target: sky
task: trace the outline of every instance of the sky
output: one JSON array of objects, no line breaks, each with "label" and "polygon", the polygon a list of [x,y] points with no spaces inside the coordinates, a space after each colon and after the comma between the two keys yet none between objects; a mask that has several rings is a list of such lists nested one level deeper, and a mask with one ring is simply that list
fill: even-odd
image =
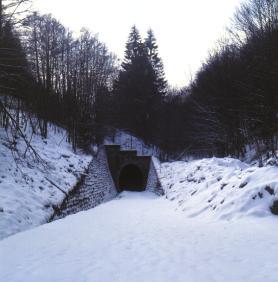
[{"label": "sky", "polygon": [[234,13],[241,0],[77,0],[34,0],[34,9],[38,10],[42,13],[51,13],[65,26],[76,32],[78,32],[84,26],[94,33],[98,34],[100,40],[106,44],[110,51],[114,53],[122,60],[124,54],[125,46],[131,27],[135,24],[144,38],[148,29],[153,29],[159,48],[159,54],[163,61],[167,80],[173,86],[182,87],[187,85],[201,66],[207,57],[210,50],[215,46],[216,42],[225,32],[225,27],[229,24]]}]

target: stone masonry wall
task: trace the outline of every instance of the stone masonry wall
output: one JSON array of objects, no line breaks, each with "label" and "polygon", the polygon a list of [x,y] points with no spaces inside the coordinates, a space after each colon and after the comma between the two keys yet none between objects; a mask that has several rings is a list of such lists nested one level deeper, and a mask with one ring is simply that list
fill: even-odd
[{"label": "stone masonry wall", "polygon": [[160,182],[157,170],[158,169],[155,165],[154,160],[154,158],[152,158],[150,164],[150,166],[148,178],[146,187],[146,191],[149,191],[159,195],[164,195],[164,191]]},{"label": "stone masonry wall", "polygon": [[[118,193],[111,175],[105,148],[102,146],[99,150],[97,155],[93,159],[89,166],[87,174],[84,179],[84,181],[69,194],[59,209],[58,207],[55,214],[53,217],[53,221],[75,213],[93,208],[102,203],[114,198]],[[146,190],[160,195],[164,195],[164,191],[160,182],[159,177],[158,169],[154,158],[151,158],[147,180]]]},{"label": "stone masonry wall", "polygon": [[100,147],[97,155],[93,159],[89,166],[88,171],[83,183],[67,197],[62,205],[55,215],[54,220],[58,219],[77,212],[90,209],[100,204],[113,198],[117,195],[117,191],[110,173],[106,153],[104,148]]}]

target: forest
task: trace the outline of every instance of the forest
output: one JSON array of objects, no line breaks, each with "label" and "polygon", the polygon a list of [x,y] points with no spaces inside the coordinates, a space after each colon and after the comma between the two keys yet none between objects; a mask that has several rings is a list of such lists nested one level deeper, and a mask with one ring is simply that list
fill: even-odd
[{"label": "forest", "polygon": [[74,148],[79,147],[89,149],[91,144],[100,144],[105,136],[113,133],[115,129],[121,129],[141,138],[147,143],[160,149],[162,158],[167,159],[172,158],[177,159],[187,155],[199,156],[244,156],[249,147],[254,148],[259,159],[266,152],[276,158],[278,132],[278,0],[249,0],[242,3],[237,9],[227,30],[225,38],[221,38],[207,58],[193,80],[185,88],[177,89],[170,86],[167,81],[154,32],[150,29],[144,39],[135,25],[128,36],[123,62],[119,62],[118,58],[89,29],[83,28],[77,36],[51,15],[44,15],[29,11],[30,0],[0,0],[0,126],[14,133],[11,138],[11,146],[16,143],[16,134],[24,136],[19,123],[19,116],[24,116],[43,137],[47,136],[47,123],[54,123],[66,129],[68,133],[68,140]]}]

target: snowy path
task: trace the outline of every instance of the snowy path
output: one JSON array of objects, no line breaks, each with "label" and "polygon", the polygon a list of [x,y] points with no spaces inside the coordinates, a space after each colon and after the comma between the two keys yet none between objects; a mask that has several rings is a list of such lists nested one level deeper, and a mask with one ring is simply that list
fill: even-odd
[{"label": "snowy path", "polygon": [[81,282],[139,281],[147,282],[226,281],[277,281],[278,226],[276,218],[249,218],[231,222],[225,221],[213,221],[206,219],[187,219],[183,212],[175,211],[173,203],[149,193],[123,193],[119,198],[101,205],[94,209],[74,215],[10,237],[0,242],[0,281],[9,282],[13,281],[44,282],[64,281]]}]

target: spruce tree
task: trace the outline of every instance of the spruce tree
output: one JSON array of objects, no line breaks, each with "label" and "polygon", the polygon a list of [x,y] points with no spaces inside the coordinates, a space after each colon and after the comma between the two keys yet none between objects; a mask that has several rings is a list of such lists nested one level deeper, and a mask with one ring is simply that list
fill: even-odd
[{"label": "spruce tree", "polygon": [[142,56],[144,51],[144,47],[142,43],[141,37],[139,32],[135,25],[133,27],[132,25],[131,31],[129,35],[128,40],[126,44],[125,56],[124,61],[122,65],[122,67],[124,70],[128,70],[128,68],[133,62],[137,57]]},{"label": "spruce tree", "polygon": [[117,81],[114,88],[118,104],[118,110],[120,117],[121,125],[133,130],[140,134],[144,134],[146,132],[152,109],[152,105],[154,104],[153,99],[158,96],[158,90],[156,84],[156,79],[154,70],[148,56],[147,50],[136,27],[133,26],[129,35],[126,45],[125,58]]},{"label": "spruce tree", "polygon": [[156,39],[152,30],[151,29],[147,31],[147,36],[145,40],[145,45],[148,56],[149,59],[154,70],[156,78],[155,77],[155,82],[159,92],[161,96],[165,95],[167,86],[167,82],[165,78],[164,68],[163,63],[161,59],[158,54],[158,46],[156,42]]}]

